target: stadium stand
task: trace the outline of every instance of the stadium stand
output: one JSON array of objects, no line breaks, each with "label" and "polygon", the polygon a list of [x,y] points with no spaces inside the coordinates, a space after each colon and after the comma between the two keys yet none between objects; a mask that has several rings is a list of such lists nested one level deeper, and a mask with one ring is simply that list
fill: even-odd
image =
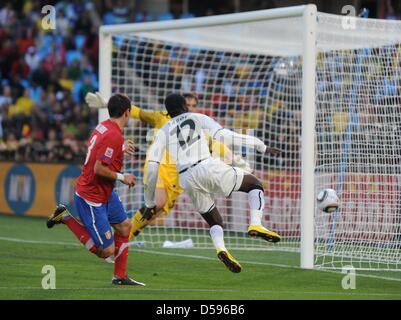
[{"label": "stadium stand", "polygon": [[[57,27],[55,31],[44,31],[41,26],[41,8],[43,1],[13,1],[0,7],[0,160],[17,161],[65,162],[79,162],[85,157],[85,140],[97,121],[97,111],[89,109],[85,104],[83,98],[87,92],[98,90],[98,27],[102,24],[151,21],[194,17],[192,13],[175,14],[166,12],[153,16],[146,12],[134,12],[125,0],[114,3],[110,1],[53,1],[57,14]],[[236,57],[238,60],[237,69],[228,71],[237,73],[237,83],[222,82],[221,94],[213,96],[211,100],[230,115],[236,126],[254,128],[260,122],[258,108],[263,105],[263,96],[269,93],[263,91],[263,79],[250,80],[247,76],[253,72],[252,68],[258,68],[256,56],[254,66],[241,65],[241,57]],[[182,75],[181,88],[170,88],[185,91],[194,91],[199,95],[205,94],[205,71],[201,68],[203,61],[191,61],[191,47],[187,53],[189,63],[193,63],[197,72],[192,75]],[[399,18],[399,6],[383,6],[379,14],[381,18],[394,19]],[[246,94],[247,90],[261,90],[261,101],[250,101]],[[235,110],[246,108],[254,111],[248,119],[237,118]],[[240,86],[244,93],[239,101],[233,101],[230,92]],[[397,86],[392,76],[387,79],[381,79],[389,82],[387,96],[392,96],[391,90]],[[178,60],[168,56],[169,67],[181,71]],[[162,50],[151,48],[155,53],[155,59],[164,59]],[[273,106],[271,110],[280,112],[281,106]],[[224,55],[215,58],[224,60]]]},{"label": "stadium stand", "polygon": [[[97,111],[89,109],[85,104],[83,98],[88,91],[95,91],[98,87],[98,38],[97,31],[100,24],[126,23],[131,21],[142,22],[175,17],[168,11],[157,17],[153,17],[145,12],[131,12],[125,1],[117,1],[114,5],[108,1],[85,2],[77,1],[53,1],[57,14],[56,30],[52,32],[44,31],[41,26],[41,6],[45,4],[38,1],[21,1],[0,5],[0,160],[17,161],[61,162],[66,161],[80,162],[85,154],[85,140],[97,121]],[[189,13],[181,16],[185,19],[194,15]]]}]

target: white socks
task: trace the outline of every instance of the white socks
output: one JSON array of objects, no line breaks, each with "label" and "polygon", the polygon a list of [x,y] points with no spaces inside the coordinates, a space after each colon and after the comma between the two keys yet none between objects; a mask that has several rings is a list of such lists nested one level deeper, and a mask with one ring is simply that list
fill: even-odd
[{"label": "white socks", "polygon": [[221,249],[219,250],[227,251],[227,250],[224,243],[224,233],[223,228],[219,225],[213,225],[210,229],[210,234],[214,245],[216,249],[217,250]]},{"label": "white socks", "polygon": [[250,210],[250,225],[261,225],[261,220],[263,215],[263,211],[265,206],[264,192],[262,190],[258,189],[253,189],[255,190],[251,190],[248,194],[248,199]]},{"label": "white socks", "polygon": [[262,190],[258,189],[252,189],[248,194],[248,198],[249,206],[251,210],[256,210],[263,211],[265,205],[264,194]]},{"label": "white socks", "polygon": [[[255,189],[248,192],[248,198],[250,209],[250,225],[262,225],[262,220],[264,207],[265,205],[264,194],[263,190]],[[224,241],[224,233],[223,228],[219,225],[213,225],[210,229],[210,235],[213,243],[216,250],[222,250],[227,251]]]},{"label": "white socks", "polygon": [[262,222],[263,211],[257,210],[252,210],[251,208],[250,213],[250,225],[262,225],[261,220]]}]

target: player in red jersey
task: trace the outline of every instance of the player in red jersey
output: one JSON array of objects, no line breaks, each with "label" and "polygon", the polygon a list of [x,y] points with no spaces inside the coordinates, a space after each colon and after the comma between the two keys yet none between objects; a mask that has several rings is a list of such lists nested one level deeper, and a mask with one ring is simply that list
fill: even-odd
[{"label": "player in red jersey", "polygon": [[111,283],[119,285],[145,285],[129,278],[126,273],[128,253],[128,238],[131,227],[131,223],[117,194],[113,191],[115,182],[119,180],[130,187],[135,185],[136,179],[134,175],[120,173],[123,165],[124,152],[133,153],[133,143],[129,141],[124,144],[122,130],[128,123],[130,117],[131,103],[129,98],[119,93],[111,97],[107,105],[110,119],[102,122],[95,128],[90,137],[85,161],[81,174],[78,179],[74,201],[74,205],[82,224],[77,221],[68,211],[64,205],[59,205],[47,221],[48,228],[52,228],[56,224],[63,223],[70,229],[82,244],[91,252],[102,258],[108,258],[114,254],[114,276]]}]

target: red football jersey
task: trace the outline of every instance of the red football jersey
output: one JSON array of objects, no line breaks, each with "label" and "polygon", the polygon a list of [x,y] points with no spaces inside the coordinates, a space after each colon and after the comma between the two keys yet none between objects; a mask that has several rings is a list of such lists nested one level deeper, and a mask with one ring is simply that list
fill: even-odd
[{"label": "red football jersey", "polygon": [[98,125],[91,134],[88,145],[86,158],[82,172],[77,181],[77,185],[76,190],[79,195],[86,200],[96,203],[106,203],[108,200],[113,190],[115,182],[111,180],[94,174],[94,167],[97,160],[98,160],[107,165],[113,172],[120,172],[123,164],[123,148],[124,142],[122,132],[118,125],[114,122],[110,120],[106,120]]}]

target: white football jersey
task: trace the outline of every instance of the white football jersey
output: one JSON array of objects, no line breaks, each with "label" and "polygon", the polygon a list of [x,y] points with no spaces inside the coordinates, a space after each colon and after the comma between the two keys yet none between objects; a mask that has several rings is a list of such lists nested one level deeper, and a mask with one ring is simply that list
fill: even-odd
[{"label": "white football jersey", "polygon": [[162,158],[164,150],[167,149],[172,161],[176,164],[177,170],[179,172],[202,160],[210,158],[211,154],[209,150],[209,144],[204,131],[213,137],[216,132],[223,128],[218,123],[206,115],[195,113],[185,113],[172,119],[163,126],[158,132],[150,151],[149,161],[160,162]]}]

